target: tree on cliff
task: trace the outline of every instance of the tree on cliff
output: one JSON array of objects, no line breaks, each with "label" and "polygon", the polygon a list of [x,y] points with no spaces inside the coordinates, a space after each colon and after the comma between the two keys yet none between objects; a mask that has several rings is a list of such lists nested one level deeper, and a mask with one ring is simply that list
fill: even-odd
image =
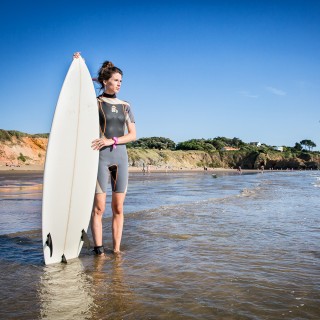
[{"label": "tree on cliff", "polygon": [[151,149],[155,149],[164,150],[168,149],[171,150],[175,150],[175,142],[167,138],[161,137],[151,137],[149,138],[141,138],[137,140],[127,144],[128,148],[134,148]]},{"label": "tree on cliff", "polygon": [[222,137],[219,136],[215,138],[210,140],[208,140],[206,141],[210,143],[218,150],[219,150],[226,146],[238,148],[236,147],[242,147],[246,145],[241,139],[235,137],[231,139],[230,138]]},{"label": "tree on cliff", "polygon": [[313,149],[315,146],[316,148],[316,144],[312,141],[307,139],[303,139],[305,140],[300,141],[300,144],[303,146],[307,147],[309,150],[309,151]]},{"label": "tree on cliff", "polygon": [[298,151],[302,151],[302,149],[303,149],[301,144],[297,142],[296,142],[294,147],[292,148]]},{"label": "tree on cliff", "polygon": [[215,149],[215,148],[208,140],[202,139],[192,139],[187,141],[178,143],[176,147],[176,150],[193,150],[210,151],[214,151]]},{"label": "tree on cliff", "polygon": [[220,150],[224,147],[226,146],[233,147],[242,147],[246,145],[241,139],[235,137],[231,139],[224,137],[215,137],[217,138],[209,139],[193,139],[183,142],[178,143],[176,147],[177,150],[192,150],[211,151]]}]

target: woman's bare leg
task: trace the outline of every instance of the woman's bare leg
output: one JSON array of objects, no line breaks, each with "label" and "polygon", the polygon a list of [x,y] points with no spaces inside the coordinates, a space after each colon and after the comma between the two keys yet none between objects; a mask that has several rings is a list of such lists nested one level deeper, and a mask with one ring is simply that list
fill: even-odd
[{"label": "woman's bare leg", "polygon": [[123,208],[124,201],[125,199],[126,193],[119,193],[113,192],[112,195],[112,201],[111,206],[113,215],[112,219],[112,223],[113,245],[113,249],[115,253],[120,252],[120,247],[122,235],[124,219]]},{"label": "woman's bare leg", "polygon": [[105,210],[106,200],[106,193],[96,193],[95,196],[94,200],[94,204],[91,219],[91,229],[94,242],[94,246],[97,247],[102,246],[102,220],[103,214]]}]

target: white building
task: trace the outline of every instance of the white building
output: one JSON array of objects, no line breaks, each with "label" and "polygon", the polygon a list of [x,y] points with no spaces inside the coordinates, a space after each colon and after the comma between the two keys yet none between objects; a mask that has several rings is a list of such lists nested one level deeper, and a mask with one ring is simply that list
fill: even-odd
[{"label": "white building", "polygon": [[262,145],[260,142],[250,142],[249,144],[254,146],[259,147]]},{"label": "white building", "polygon": [[284,151],[284,147],[282,146],[275,146],[273,147],[275,151],[276,150],[282,152]]}]

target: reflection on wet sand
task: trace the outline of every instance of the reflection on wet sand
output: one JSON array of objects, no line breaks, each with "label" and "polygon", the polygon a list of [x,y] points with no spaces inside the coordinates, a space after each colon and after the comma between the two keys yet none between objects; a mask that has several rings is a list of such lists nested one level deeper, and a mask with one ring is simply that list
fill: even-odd
[{"label": "reflection on wet sand", "polygon": [[0,199],[4,199],[9,198],[13,199],[16,198],[26,198],[26,197],[34,199],[35,198],[40,198],[42,194],[42,184],[34,184],[36,185],[22,186],[9,186],[1,187],[0,185]]},{"label": "reflection on wet sand", "polygon": [[115,317],[120,318],[134,313],[137,309],[133,293],[124,278],[122,265],[124,260],[121,255],[98,257],[94,257],[90,255],[83,259],[88,266],[84,267],[80,259],[75,259],[65,264],[57,264],[46,266],[40,280],[39,299],[41,304],[40,319],[107,319]]},{"label": "reflection on wet sand", "polygon": [[66,264],[56,264],[47,266],[44,268],[44,272],[40,279],[39,298],[41,304],[40,319],[52,319],[56,320],[63,319],[90,319],[91,317],[93,303],[92,290],[92,279],[85,273],[83,265],[79,259],[75,259]]},{"label": "reflection on wet sand", "polygon": [[94,319],[101,319],[114,318],[121,319],[125,316],[129,316],[135,309],[134,305],[135,301],[133,293],[128,283],[125,278],[122,266],[124,262],[122,255],[115,255],[111,258],[107,257],[95,257],[93,269],[90,274],[93,282],[94,294],[93,293],[94,304],[93,302],[94,307],[93,311]]},{"label": "reflection on wet sand", "polygon": [[0,186],[0,199],[13,198],[18,198],[16,199],[28,197],[33,198],[40,198],[42,194],[43,185],[41,183],[31,182],[30,182],[11,181]]}]

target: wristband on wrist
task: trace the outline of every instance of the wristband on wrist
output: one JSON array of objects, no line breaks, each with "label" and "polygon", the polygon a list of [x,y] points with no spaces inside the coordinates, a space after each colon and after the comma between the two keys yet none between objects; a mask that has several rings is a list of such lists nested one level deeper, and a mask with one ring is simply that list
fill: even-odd
[{"label": "wristband on wrist", "polygon": [[117,137],[113,137],[112,139],[114,142],[113,147],[116,148],[116,146],[118,143],[118,138]]}]

